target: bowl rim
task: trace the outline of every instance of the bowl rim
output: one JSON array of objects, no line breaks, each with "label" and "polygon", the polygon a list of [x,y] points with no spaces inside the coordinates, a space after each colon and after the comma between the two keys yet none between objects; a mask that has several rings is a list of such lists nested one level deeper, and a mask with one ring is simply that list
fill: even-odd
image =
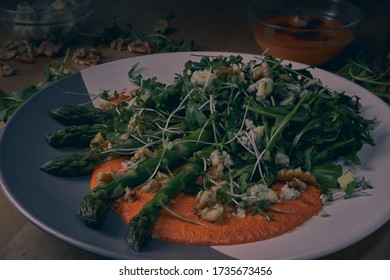
[{"label": "bowl rim", "polygon": [[[295,33],[318,32],[331,31],[335,31],[349,29],[360,24],[363,18],[363,14],[360,8],[355,5],[348,2],[337,0],[330,0],[327,2],[339,5],[343,5],[351,9],[353,9],[357,16],[357,18],[346,24],[336,27],[329,28],[307,29],[303,29],[288,27],[281,26],[274,24],[268,23],[263,20],[259,19],[254,15],[252,9],[256,5],[266,0],[254,0],[247,5],[246,12],[249,18],[253,21],[267,28],[274,29],[282,31],[291,31]],[[310,2],[315,4],[315,1]]]},{"label": "bowl rim", "polygon": [[86,0],[84,1],[76,4],[65,8],[65,9],[56,10],[44,11],[36,11],[32,12],[26,11],[19,11],[15,9],[11,9],[3,7],[0,7],[0,15],[29,15],[40,16],[60,14],[71,12],[78,10],[82,8],[86,8],[87,7],[95,2],[95,0]]}]

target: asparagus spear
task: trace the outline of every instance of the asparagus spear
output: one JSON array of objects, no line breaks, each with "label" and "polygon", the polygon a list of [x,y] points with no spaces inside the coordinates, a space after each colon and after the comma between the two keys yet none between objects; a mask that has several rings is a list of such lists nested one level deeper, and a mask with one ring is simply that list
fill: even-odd
[{"label": "asparagus spear", "polygon": [[123,195],[125,187],[133,188],[147,181],[158,168],[163,165],[169,168],[174,168],[183,163],[197,151],[205,147],[205,144],[196,140],[209,141],[213,138],[211,132],[203,131],[203,133],[200,129],[182,140],[183,141],[173,145],[171,149],[162,149],[153,157],[142,163],[135,168],[131,169],[120,178],[111,182],[105,186],[99,186],[86,195],[84,197],[79,205],[77,212],[84,223],[91,227],[96,228],[100,226],[108,209],[110,208],[112,202],[117,198]]},{"label": "asparagus spear", "polygon": [[127,238],[129,244],[137,251],[146,243],[150,236],[153,225],[160,215],[162,209],[162,205],[167,205],[170,201],[174,197],[188,186],[194,184],[195,178],[204,170],[204,158],[208,158],[214,149],[214,146],[209,146],[190,159],[187,165],[174,176],[170,180],[150,201],[146,203],[142,209],[129,223],[129,230]]},{"label": "asparagus spear", "polygon": [[79,105],[65,105],[55,109],[50,110],[50,114],[54,119],[63,124],[68,126],[71,125],[83,125],[85,124],[90,125],[98,123],[102,123],[109,119],[113,117],[113,113],[107,110],[103,110],[98,108],[78,106]]},{"label": "asparagus spear", "polygon": [[[81,176],[89,174],[96,166],[98,164],[110,156],[116,156],[128,150],[134,150],[145,145],[144,143],[148,141],[148,138],[156,136],[159,132],[158,131],[148,135],[139,136],[135,138],[131,138],[124,142],[113,146],[109,151],[102,153],[100,149],[96,150],[90,150],[84,153],[76,153],[69,155],[61,156],[50,160],[40,167],[41,170],[55,176],[68,177]],[[186,129],[185,123],[180,123],[169,128],[173,129],[184,130]]]},{"label": "asparagus spear", "polygon": [[82,176],[91,173],[98,163],[109,155],[98,153],[73,153],[69,155],[61,156],[57,157],[47,162],[40,167],[41,170],[52,175],[67,177]]},{"label": "asparagus spear", "polygon": [[52,134],[47,135],[47,140],[50,145],[55,148],[74,147],[88,147],[91,141],[94,137],[104,125],[100,124],[94,124],[92,125],[72,125],[63,129],[59,130]]}]

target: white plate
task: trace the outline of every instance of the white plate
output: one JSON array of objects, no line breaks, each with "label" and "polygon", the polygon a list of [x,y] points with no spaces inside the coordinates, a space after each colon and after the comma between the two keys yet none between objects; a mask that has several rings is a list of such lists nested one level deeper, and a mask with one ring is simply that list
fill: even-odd
[{"label": "white plate", "polygon": [[[324,256],[342,249],[362,239],[372,233],[390,219],[390,209],[389,204],[390,194],[388,165],[390,166],[390,107],[372,94],[361,87],[336,75],[316,68],[310,72],[331,89],[360,97],[363,105],[363,115],[368,118],[377,118],[379,123],[373,134],[376,143],[375,147],[365,146],[359,154],[363,164],[354,170],[355,175],[366,178],[374,187],[369,196],[360,196],[348,200],[340,199],[324,208],[330,217],[315,217],[293,231],[269,240],[234,246],[191,246],[174,244],[152,240],[141,253],[134,252],[126,243],[127,226],[111,211],[101,230],[95,231],[83,225],[77,216],[75,210],[81,198],[88,190],[88,177],[78,178],[60,178],[49,175],[40,171],[39,166],[56,156],[68,154],[70,150],[57,150],[48,146],[45,141],[46,135],[62,127],[47,115],[48,110],[70,103],[79,104],[89,100],[88,96],[67,94],[63,91],[96,94],[103,89],[115,90],[130,89],[135,86],[129,82],[127,74],[130,68],[136,63],[140,63],[139,73],[146,77],[157,77],[160,82],[169,83],[177,72],[181,75],[184,63],[188,60],[198,61],[201,55],[230,55],[230,53],[205,53],[177,53],[150,55],[126,59],[96,66],[64,79],[35,95],[23,105],[11,119],[4,130],[0,141],[0,175],[2,186],[8,197],[21,212],[33,223],[53,236],[73,246],[104,257],[120,259],[222,259],[226,258],[247,259],[312,259]],[[255,55],[241,54],[245,61],[254,59]],[[294,62],[294,68],[304,67]]]}]

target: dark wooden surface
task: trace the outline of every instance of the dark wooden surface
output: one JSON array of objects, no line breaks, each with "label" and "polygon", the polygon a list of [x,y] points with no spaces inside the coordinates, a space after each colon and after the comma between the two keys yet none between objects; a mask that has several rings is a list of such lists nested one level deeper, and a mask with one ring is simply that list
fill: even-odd
[{"label": "dark wooden surface", "polygon": [[[207,1],[203,0],[181,1],[168,0],[164,1],[127,1],[111,0],[109,5],[104,0],[98,0],[96,6],[96,12],[83,31],[90,34],[101,33],[103,26],[116,16],[129,18],[135,30],[147,33],[152,32],[158,19],[168,12],[173,12],[177,16],[170,22],[176,31],[170,37],[176,39],[195,40],[196,50],[225,51],[248,53],[259,53],[260,51],[252,37],[245,14],[245,6],[248,1],[228,0],[221,0]],[[99,258],[71,247],[47,235],[24,218],[9,201],[1,190],[0,193],[0,259],[95,259]],[[353,1],[362,7],[365,16],[360,31],[358,41],[336,61],[323,67],[329,70],[336,68],[340,62],[357,50],[363,50],[374,54],[375,59],[383,59],[389,51],[388,35],[390,24],[390,1],[377,1]],[[324,259],[390,259],[390,221],[382,227],[366,238],[355,244],[331,255],[324,257]],[[6,92],[18,89],[42,81],[43,75],[49,62],[62,60],[54,59],[39,58],[34,64],[26,64],[14,63],[17,72],[15,76],[7,78],[0,77],[0,88]],[[128,51],[119,52],[104,48],[102,63],[130,56]],[[82,46],[90,47],[91,38],[87,36],[80,36],[68,47],[75,48]],[[0,43],[13,38],[0,26]]]}]

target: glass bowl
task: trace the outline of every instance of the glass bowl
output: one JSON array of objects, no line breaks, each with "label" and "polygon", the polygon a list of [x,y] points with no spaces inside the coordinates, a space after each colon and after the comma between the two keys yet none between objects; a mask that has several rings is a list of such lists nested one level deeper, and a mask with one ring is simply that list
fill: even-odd
[{"label": "glass bowl", "polygon": [[87,18],[94,12],[94,0],[38,0],[24,1],[2,0],[0,4],[0,19],[3,26],[17,38],[35,40],[44,40],[61,41],[68,40],[74,36],[82,25],[86,22]]},{"label": "glass bowl", "polygon": [[355,40],[362,17],[361,11],[355,6],[345,2],[333,0],[318,1],[308,0],[259,0],[250,3],[247,8],[247,13],[253,35],[257,43],[264,52],[275,57],[283,58],[311,65],[321,65],[331,60]]}]

